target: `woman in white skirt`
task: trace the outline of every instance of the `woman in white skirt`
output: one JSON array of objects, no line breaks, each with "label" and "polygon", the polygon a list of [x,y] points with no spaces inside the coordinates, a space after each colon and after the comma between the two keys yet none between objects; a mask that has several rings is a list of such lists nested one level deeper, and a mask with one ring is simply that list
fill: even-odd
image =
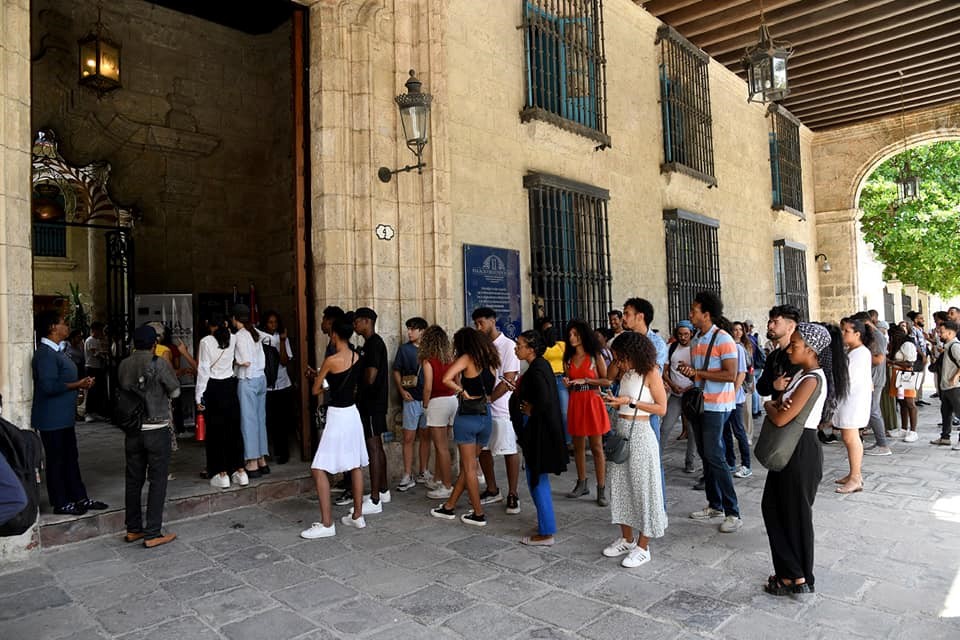
[{"label": "woman in white skirt", "polygon": [[650,539],[662,537],[667,526],[661,480],[661,465],[658,441],[649,421],[650,415],[664,416],[667,408],[667,397],[657,365],[656,349],[646,336],[637,332],[628,332],[620,335],[612,345],[614,359],[623,373],[620,383],[619,396],[605,395],[605,402],[619,410],[615,426],[616,432],[629,436],[629,456],[624,464],[607,464],[607,484],[610,488],[612,522],[620,527],[620,537],[602,551],[605,557],[627,556],[620,562],[623,567],[633,568],[649,562],[651,557],[648,546]]},{"label": "woman in white skirt", "polygon": [[348,342],[354,331],[352,312],[335,321],[330,341],[336,351],[324,359],[321,369],[316,373],[313,388],[314,395],[327,394],[326,424],[311,467],[320,505],[321,521],[313,523],[311,527],[301,532],[301,538],[312,539],[334,536],[336,532],[333,520],[328,474],[350,472],[354,505],[352,514],[341,517],[342,525],[360,528],[366,527],[362,512],[363,482],[361,469],[369,464],[362,423],[354,399],[356,387],[359,378],[358,357]]},{"label": "woman in white skirt", "polygon": [[836,492],[842,494],[859,492],[863,490],[862,470],[863,446],[859,430],[869,425],[873,390],[871,345],[873,340],[873,335],[865,326],[862,320],[844,317],[841,321],[842,336],[847,355],[847,366],[849,385],[847,394],[842,397],[837,393],[837,404],[833,418],[833,425],[841,430],[842,438],[847,450],[850,470],[847,475],[834,481],[841,486],[837,487]]}]

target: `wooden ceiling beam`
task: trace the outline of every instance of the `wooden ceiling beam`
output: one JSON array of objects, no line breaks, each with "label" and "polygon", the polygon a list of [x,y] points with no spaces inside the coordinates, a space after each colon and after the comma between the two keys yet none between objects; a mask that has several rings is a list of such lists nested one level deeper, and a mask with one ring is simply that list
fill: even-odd
[{"label": "wooden ceiling beam", "polygon": [[[837,23],[830,22],[803,30],[789,30],[781,32],[779,27],[774,29],[775,40],[783,40],[789,42],[802,54],[834,46],[838,43],[862,37],[866,37],[891,28],[890,20],[906,14],[896,25],[906,24],[927,19],[946,12],[955,12],[957,8],[938,0],[918,0],[912,3],[901,3],[877,8],[860,16],[853,16],[843,19],[841,29]],[[729,60],[738,61],[746,47],[751,46],[756,42],[756,30],[745,33],[729,40],[712,44],[709,48],[709,54],[723,64],[729,64]]]},{"label": "wooden ceiling beam", "polygon": [[[788,108],[792,113],[802,120],[804,116],[819,117],[838,112],[851,112],[868,110],[879,106],[884,107],[892,105],[900,107],[900,96],[899,91],[895,90],[879,95],[869,96],[850,100],[825,102],[820,104]],[[938,85],[933,85],[909,92],[904,91],[903,100],[904,108],[917,102],[933,97],[944,98],[951,96],[960,99],[960,86],[955,80]]]},{"label": "wooden ceiling beam", "polygon": [[[898,5],[898,10],[909,14],[900,21],[891,21],[889,15],[853,29],[838,31],[837,25],[822,25],[813,29],[789,35],[789,42],[794,45],[795,53],[792,60],[799,60],[819,51],[830,50],[850,42],[856,42],[860,44],[878,44],[918,34],[947,22],[960,22],[960,13],[954,8],[935,1],[924,10],[910,11],[903,5]],[[737,66],[746,46],[722,52],[712,47],[710,54],[716,61],[725,66]]]},{"label": "wooden ceiling beam", "polygon": [[[703,2],[676,10],[663,13],[657,16],[663,22],[686,34],[687,30],[683,25],[708,17],[719,21],[722,15],[729,11],[734,11],[748,15],[759,15],[759,5],[757,0],[715,0],[711,2]],[[798,0],[773,0],[776,4],[790,3]]]},{"label": "wooden ceiling beam", "polygon": [[[906,78],[932,69],[936,70],[945,65],[953,65],[960,61],[960,49],[952,51],[948,49],[928,59],[924,59],[907,62],[888,68],[880,69],[869,74],[846,74],[842,75],[836,74],[821,76],[811,76],[805,80],[791,77],[790,82],[791,90],[795,90],[799,93],[804,93],[842,85],[846,82],[855,83],[872,82],[879,78],[887,78],[899,71],[903,71]],[[856,75],[853,79],[843,80],[850,75]]]},{"label": "wooden ceiling beam", "polygon": [[[753,25],[751,30],[756,36],[760,23],[760,15],[758,3],[745,4],[713,12],[698,19],[686,22],[675,27],[691,40],[712,31],[733,25]],[[802,0],[764,0],[764,16],[769,27],[770,23],[770,16],[792,5],[807,4]],[[674,27],[669,14],[661,18],[666,22]],[[802,8],[797,6],[794,10],[798,11]]]},{"label": "wooden ceiling beam", "polygon": [[655,16],[657,16],[671,11],[675,11],[684,7],[702,3],[702,0],[633,0],[648,12]]},{"label": "wooden ceiling beam", "polygon": [[[812,116],[806,120],[800,119],[808,127],[815,130],[819,130],[860,123],[881,118],[900,111],[899,105],[895,105],[866,111],[850,112],[841,116],[820,118]],[[906,112],[914,111],[959,102],[954,96],[941,99],[933,99],[908,105]]]},{"label": "wooden ceiling beam", "polygon": [[[850,84],[838,85],[830,85],[818,91],[806,90],[796,96],[791,95],[785,102],[788,109],[793,110],[809,103],[829,103],[849,97],[854,98],[878,94],[893,90],[900,91],[899,75],[893,73],[883,80],[873,79],[858,81]],[[937,69],[924,73],[904,76],[903,86],[905,91],[910,91],[919,87],[938,86],[947,79],[960,83],[960,59],[953,64],[938,65]]]}]

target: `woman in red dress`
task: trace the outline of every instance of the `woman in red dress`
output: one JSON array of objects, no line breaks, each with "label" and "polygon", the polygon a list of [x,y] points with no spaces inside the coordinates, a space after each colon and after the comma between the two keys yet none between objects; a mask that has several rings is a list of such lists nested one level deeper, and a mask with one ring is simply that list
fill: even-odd
[{"label": "woman in red dress", "polygon": [[607,506],[605,491],[605,461],[603,450],[602,437],[610,428],[608,414],[600,394],[601,389],[611,384],[606,377],[607,368],[594,333],[584,321],[574,320],[569,323],[566,330],[567,338],[564,359],[565,376],[563,380],[569,391],[568,414],[568,428],[573,440],[578,481],[567,497],[574,498],[589,494],[586,472],[585,447],[588,438],[594,461],[597,484],[596,502],[601,506]]}]

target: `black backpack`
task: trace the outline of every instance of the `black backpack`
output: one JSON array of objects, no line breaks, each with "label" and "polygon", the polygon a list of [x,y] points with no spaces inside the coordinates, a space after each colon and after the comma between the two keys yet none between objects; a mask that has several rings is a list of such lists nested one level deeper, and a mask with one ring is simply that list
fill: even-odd
[{"label": "black backpack", "polygon": [[[133,435],[140,432],[146,411],[146,405],[142,390],[127,389],[120,387],[118,391],[113,410],[112,423],[128,435]],[[148,378],[152,382],[157,378],[155,369],[158,356],[154,355],[142,376],[144,389]]]},{"label": "black backpack", "polygon": [[5,419],[0,418],[0,451],[22,484],[27,498],[27,504],[25,508],[6,523],[0,524],[0,536],[13,536],[20,535],[30,529],[37,520],[40,500],[40,474],[43,456],[41,439],[34,430],[22,430]]},{"label": "black backpack", "polygon": [[266,342],[262,344],[265,356],[265,367],[264,371],[268,387],[274,387],[276,383],[278,376],[280,364],[280,354],[279,350]]}]

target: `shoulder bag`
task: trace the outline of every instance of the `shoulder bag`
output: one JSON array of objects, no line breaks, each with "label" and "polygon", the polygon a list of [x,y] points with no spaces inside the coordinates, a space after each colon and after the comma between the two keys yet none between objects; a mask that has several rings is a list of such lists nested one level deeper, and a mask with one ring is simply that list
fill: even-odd
[{"label": "shoulder bag", "polygon": [[[606,461],[615,464],[624,464],[629,457],[630,450],[629,441],[639,408],[635,406],[633,418],[627,434],[625,435],[616,430],[612,430],[606,437],[604,441],[604,456]],[[640,391],[634,403],[639,402],[641,396],[644,390],[645,382],[645,375],[642,379]]]},{"label": "shoulder bag", "polygon": [[[754,448],[754,457],[766,468],[771,471],[781,471],[789,462],[804,431],[804,425],[816,401],[823,384],[823,379],[819,376],[815,376],[817,383],[815,390],[806,404],[794,418],[784,426],[779,427],[772,422],[769,417],[765,417],[758,439]],[[806,376],[802,376],[797,382],[802,381]]]},{"label": "shoulder bag", "polygon": [[[681,400],[681,412],[688,421],[699,423],[704,411],[703,389],[695,384],[682,393]],[[708,345],[703,363],[703,368],[699,371],[704,371],[708,369],[709,365],[709,361],[715,341],[721,330],[718,326]]]},{"label": "shoulder bag", "polygon": [[483,380],[483,370],[480,374],[481,387],[483,392],[482,396],[478,398],[464,398],[461,394],[458,412],[461,415],[487,415],[488,396]]}]

